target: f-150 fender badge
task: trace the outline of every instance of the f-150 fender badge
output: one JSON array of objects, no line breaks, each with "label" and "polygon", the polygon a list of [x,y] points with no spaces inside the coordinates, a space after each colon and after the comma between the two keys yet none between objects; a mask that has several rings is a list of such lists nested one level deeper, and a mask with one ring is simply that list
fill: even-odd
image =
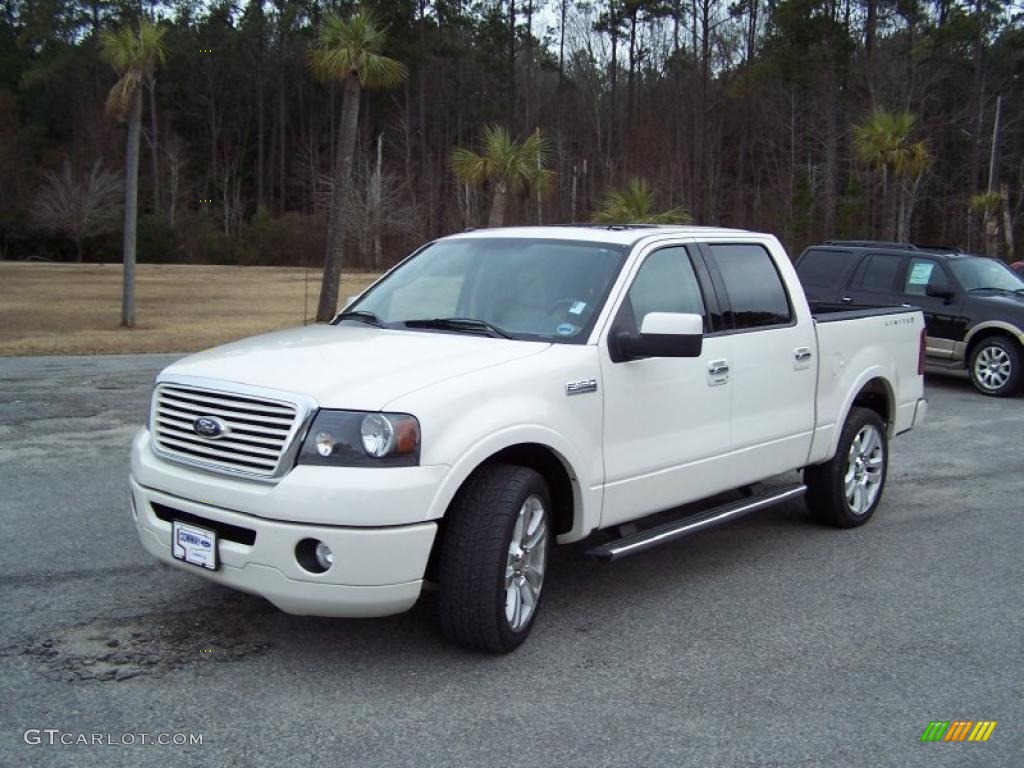
[{"label": "f-150 fender badge", "polygon": [[569,382],[565,384],[566,392],[568,396],[587,393],[596,392],[598,388],[598,383],[597,379],[584,380]]}]

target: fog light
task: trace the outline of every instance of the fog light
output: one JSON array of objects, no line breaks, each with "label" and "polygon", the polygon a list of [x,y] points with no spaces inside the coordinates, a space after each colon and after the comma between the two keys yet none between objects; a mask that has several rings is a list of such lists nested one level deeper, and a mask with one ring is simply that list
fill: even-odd
[{"label": "fog light", "polygon": [[315,444],[318,454],[323,457],[327,457],[331,455],[333,451],[336,442],[332,434],[322,432],[315,435]]},{"label": "fog light", "polygon": [[319,542],[316,546],[315,551],[315,555],[318,565],[325,571],[331,568],[334,562],[333,554],[330,548],[323,542]]}]

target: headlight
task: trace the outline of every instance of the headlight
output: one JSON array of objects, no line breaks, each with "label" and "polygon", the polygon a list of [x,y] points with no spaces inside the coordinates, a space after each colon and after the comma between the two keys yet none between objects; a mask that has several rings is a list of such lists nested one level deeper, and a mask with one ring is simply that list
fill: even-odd
[{"label": "headlight", "polygon": [[415,417],[405,414],[335,410],[319,410],[305,439],[297,460],[297,464],[366,467],[414,466],[419,464],[420,441],[419,424]]}]

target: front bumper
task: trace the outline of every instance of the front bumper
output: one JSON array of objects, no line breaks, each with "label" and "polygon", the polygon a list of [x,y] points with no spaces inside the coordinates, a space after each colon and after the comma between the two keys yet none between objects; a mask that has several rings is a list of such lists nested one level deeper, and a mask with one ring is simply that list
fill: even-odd
[{"label": "front bumper", "polygon": [[[355,528],[271,520],[193,501],[141,485],[133,475],[131,482],[133,513],[141,543],[155,557],[165,563],[240,591],[261,595],[285,612],[302,615],[359,617],[382,616],[406,611],[415,603],[421,591],[424,573],[437,528],[435,521],[379,528]],[[219,536],[219,570],[211,571],[171,558],[171,522],[157,515],[157,508],[165,518],[170,508],[209,521],[251,531],[255,537],[250,545]],[[334,554],[334,565],[324,574],[306,571],[296,559],[295,548],[299,541],[309,538],[325,541]]]},{"label": "front bumper", "polygon": [[299,465],[275,482],[254,481],[197,469],[158,457],[151,448],[151,432],[142,428],[134,438],[131,451],[131,474],[141,486],[229,510],[241,510],[247,514],[268,519],[320,525],[364,527],[395,526],[423,522],[439,517],[445,513],[437,497],[450,468],[446,465],[382,468],[317,466]]}]

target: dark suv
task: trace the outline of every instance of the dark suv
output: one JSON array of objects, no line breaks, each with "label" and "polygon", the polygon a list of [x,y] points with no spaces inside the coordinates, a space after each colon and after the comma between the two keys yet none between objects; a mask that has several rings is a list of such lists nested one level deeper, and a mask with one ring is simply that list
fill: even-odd
[{"label": "dark suv", "polygon": [[962,253],[955,249],[869,241],[829,241],[823,245],[807,248],[795,264],[809,300],[816,303],[854,305],[897,305],[921,307],[926,321],[928,363],[934,368],[962,370],[965,366],[975,387],[985,395],[1010,396],[1019,390],[1024,366],[1024,279],[995,259]]}]

